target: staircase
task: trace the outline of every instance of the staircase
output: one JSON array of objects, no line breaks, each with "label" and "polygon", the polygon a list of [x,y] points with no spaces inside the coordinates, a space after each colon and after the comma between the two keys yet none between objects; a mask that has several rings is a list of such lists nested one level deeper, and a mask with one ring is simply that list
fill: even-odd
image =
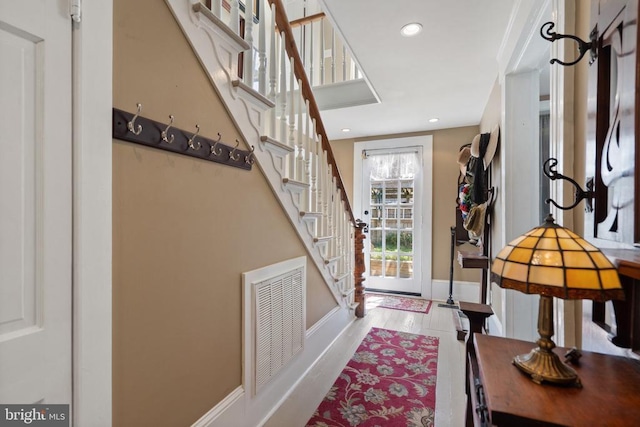
[{"label": "staircase", "polygon": [[[166,0],[175,17],[243,136],[248,148],[253,148],[257,166],[261,169],[308,251],[309,257],[317,266],[338,304],[344,309],[355,310],[357,315],[364,315],[362,299],[361,278],[354,275],[356,256],[354,246],[358,235],[361,247],[361,224],[354,218],[322,121],[281,0],[213,0],[206,5],[196,0]],[[255,11],[249,18],[247,11]]]}]

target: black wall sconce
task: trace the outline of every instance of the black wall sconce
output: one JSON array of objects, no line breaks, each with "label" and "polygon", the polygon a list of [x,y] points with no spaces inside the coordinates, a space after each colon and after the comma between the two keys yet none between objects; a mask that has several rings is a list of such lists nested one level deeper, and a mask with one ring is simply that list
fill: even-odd
[{"label": "black wall sconce", "polygon": [[586,185],[588,190],[584,191],[576,181],[557,172],[557,166],[558,162],[556,158],[550,158],[543,164],[543,172],[551,181],[559,179],[569,181],[575,188],[575,198],[574,203],[568,206],[561,206],[552,199],[548,199],[545,201],[547,204],[551,203],[559,209],[564,210],[569,210],[575,208],[584,198],[586,205],[585,209],[588,213],[593,211],[592,200],[595,196],[595,192],[593,190],[593,178],[589,178]]},{"label": "black wall sconce", "polygon": [[589,64],[592,64],[597,58],[597,44],[598,34],[597,27],[593,29],[590,35],[590,42],[586,42],[576,36],[572,35],[557,34],[556,32],[552,31],[555,25],[552,21],[544,23],[540,30],[541,37],[553,43],[557,40],[567,38],[573,40],[578,43],[579,57],[575,60],[571,62],[565,62],[556,58],[550,60],[550,64],[558,63],[564,66],[572,66],[578,63],[584,56],[588,52],[590,52],[590,59]]}]

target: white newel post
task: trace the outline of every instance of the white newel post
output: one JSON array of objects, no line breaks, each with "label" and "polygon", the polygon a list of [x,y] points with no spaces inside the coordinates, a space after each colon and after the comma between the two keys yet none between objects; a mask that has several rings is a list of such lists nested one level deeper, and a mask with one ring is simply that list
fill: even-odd
[{"label": "white newel post", "polygon": [[262,12],[259,17],[259,28],[258,35],[259,33],[258,50],[259,65],[258,74],[258,90],[260,94],[267,96],[266,81],[266,63],[267,59],[266,52],[266,6],[269,3],[264,0],[255,0],[258,1],[262,1],[263,6],[259,6],[259,10]]}]

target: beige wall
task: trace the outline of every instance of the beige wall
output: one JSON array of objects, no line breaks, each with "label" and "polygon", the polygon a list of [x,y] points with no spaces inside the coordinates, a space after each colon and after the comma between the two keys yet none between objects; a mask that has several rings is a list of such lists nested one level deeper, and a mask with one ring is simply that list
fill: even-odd
[{"label": "beige wall", "polygon": [[[241,384],[242,361],[241,356],[241,273],[297,256],[306,255],[305,249],[258,168],[250,172],[115,140],[113,152],[113,426],[183,426],[191,424]],[[175,127],[192,130],[199,122],[202,136],[213,138],[218,131],[228,143],[241,138],[163,0],[115,0],[114,8],[114,107],[133,112],[138,101],[143,104],[143,116],[166,123],[169,114],[175,115]],[[307,327],[313,324],[336,305],[318,270],[308,263]]]},{"label": "beige wall", "polygon": [[[448,280],[450,265],[450,227],[455,226],[455,211],[457,192],[457,179],[459,172],[457,161],[457,156],[460,146],[470,142],[478,132],[478,126],[469,126],[460,128],[448,129],[429,132],[392,135],[383,135],[378,137],[362,139],[347,139],[331,141],[331,145],[351,201],[353,189],[353,150],[355,142],[367,140],[396,138],[423,135],[433,135],[433,228],[432,279],[437,280]],[[462,269],[454,262],[454,280],[465,281],[479,282],[481,277],[478,270]],[[463,248],[468,250],[474,248],[465,244]],[[354,212],[356,218],[360,217],[360,213]]]}]

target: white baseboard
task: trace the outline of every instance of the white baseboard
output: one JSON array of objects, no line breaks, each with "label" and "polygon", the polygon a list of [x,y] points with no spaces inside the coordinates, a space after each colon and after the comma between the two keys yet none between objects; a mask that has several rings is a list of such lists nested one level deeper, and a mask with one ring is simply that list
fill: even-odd
[{"label": "white baseboard", "polygon": [[329,313],[307,331],[304,348],[281,373],[262,388],[258,395],[252,398],[245,393],[242,386],[235,390],[193,424],[192,427],[233,427],[262,426],[290,393],[301,378],[342,332],[353,320],[353,315],[351,311],[345,308],[338,308]]},{"label": "white baseboard", "polygon": [[192,425],[192,427],[205,427],[213,425],[217,418],[233,405],[237,403],[240,399],[244,398],[245,393],[243,388],[244,387],[240,386],[227,396]]},{"label": "white baseboard", "polygon": [[[454,281],[452,291],[453,289],[452,295],[455,302],[461,301],[468,302],[478,303],[480,298],[480,283],[476,282],[458,281]],[[432,300],[437,301],[447,301],[449,294],[449,280],[432,280]]]}]

